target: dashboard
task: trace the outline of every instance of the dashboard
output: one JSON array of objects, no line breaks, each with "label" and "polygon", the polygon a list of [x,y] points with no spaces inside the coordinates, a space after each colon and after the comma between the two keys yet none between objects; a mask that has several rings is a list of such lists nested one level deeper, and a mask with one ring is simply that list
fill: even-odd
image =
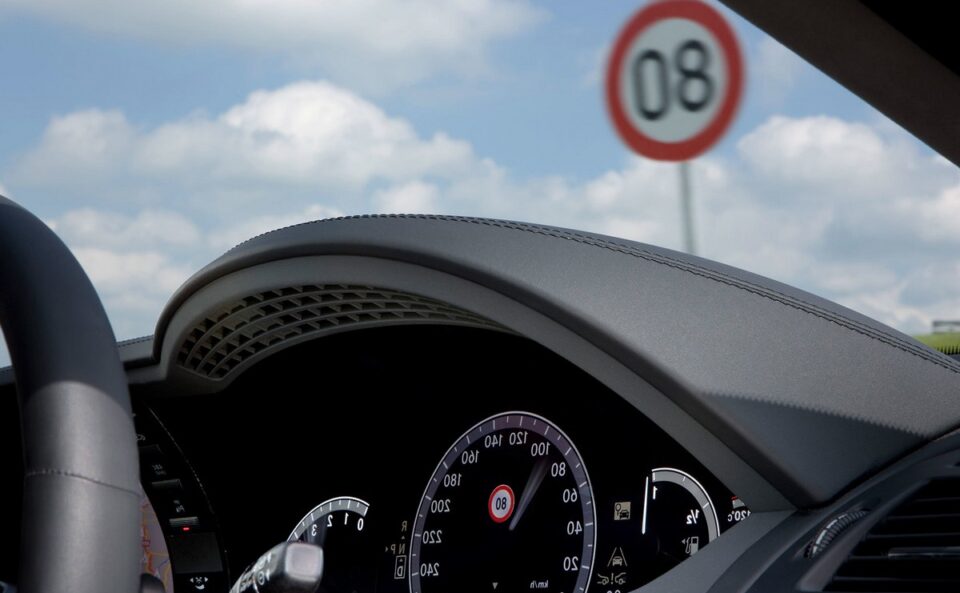
[{"label": "dashboard", "polygon": [[[869,591],[876,574],[897,577],[900,567],[921,566],[924,574],[895,590],[956,590],[950,554],[956,533],[896,532],[918,509],[939,511],[960,500],[960,437],[949,434],[960,411],[955,393],[960,364],[841,307],[748,273],[657,248],[562,229],[476,219],[388,216],[327,221],[278,231],[243,244],[195,275],[169,302],[152,337],[120,344],[134,407],[144,499],[141,508],[142,568],[167,591],[223,592],[264,552],[282,541],[305,541],[324,548],[323,591],[406,593],[746,591]],[[0,466],[10,475],[22,470],[12,375],[0,373]],[[6,553],[0,559],[0,582],[15,583],[20,494],[14,489],[0,511]],[[926,528],[954,525],[934,516],[924,519]],[[902,537],[879,552],[870,538],[886,541]],[[913,405],[903,409],[905,389]]]}]

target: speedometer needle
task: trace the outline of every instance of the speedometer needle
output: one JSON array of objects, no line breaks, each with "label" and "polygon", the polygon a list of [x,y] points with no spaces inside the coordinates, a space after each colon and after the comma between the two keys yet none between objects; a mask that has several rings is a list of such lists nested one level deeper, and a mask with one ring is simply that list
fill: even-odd
[{"label": "speedometer needle", "polygon": [[508,527],[509,531],[513,531],[529,505],[533,497],[537,491],[546,474],[548,463],[548,459],[542,456],[534,466],[521,494],[516,511]]}]

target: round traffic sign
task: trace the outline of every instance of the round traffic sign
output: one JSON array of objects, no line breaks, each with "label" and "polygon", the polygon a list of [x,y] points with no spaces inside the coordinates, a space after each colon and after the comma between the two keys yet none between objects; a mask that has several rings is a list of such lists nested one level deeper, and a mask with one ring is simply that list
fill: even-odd
[{"label": "round traffic sign", "polygon": [[739,46],[732,28],[716,10],[699,0],[658,0],[644,7],[628,21],[613,45],[606,72],[606,102],[615,128],[625,143],[637,153],[654,159],[675,161],[691,159],[705,151],[717,142],[732,122],[741,98],[744,80],[744,67]]},{"label": "round traffic sign", "polygon": [[488,499],[488,512],[491,519],[497,523],[502,523],[508,520],[513,513],[515,505],[515,498],[514,493],[511,487],[502,483],[494,489]]}]

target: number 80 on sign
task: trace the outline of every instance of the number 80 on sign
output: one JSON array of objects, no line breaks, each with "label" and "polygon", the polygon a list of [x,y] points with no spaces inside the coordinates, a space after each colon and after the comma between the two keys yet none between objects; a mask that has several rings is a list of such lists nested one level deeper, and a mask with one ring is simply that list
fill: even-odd
[{"label": "number 80 on sign", "polygon": [[631,18],[615,41],[607,67],[606,86],[607,106],[617,132],[630,148],[641,155],[660,160],[685,160],[695,157],[717,142],[732,122],[741,97],[744,77],[741,53],[733,31],[717,11],[698,0],[662,0],[648,5]]}]

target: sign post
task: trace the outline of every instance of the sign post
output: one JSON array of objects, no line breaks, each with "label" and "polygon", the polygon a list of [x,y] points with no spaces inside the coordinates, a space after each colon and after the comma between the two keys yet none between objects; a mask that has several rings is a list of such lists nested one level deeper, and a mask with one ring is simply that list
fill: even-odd
[{"label": "sign post", "polygon": [[690,164],[687,160],[679,162],[681,197],[681,207],[683,222],[684,244],[685,252],[696,255],[696,246],[694,230],[692,199],[690,172]]},{"label": "sign post", "polygon": [[705,152],[721,138],[732,122],[740,102],[744,80],[744,68],[739,44],[732,29],[719,12],[700,0],[657,0],[645,6],[630,19],[615,40],[607,66],[605,87],[607,107],[615,129],[627,146],[638,154],[655,160],[680,161],[681,207],[685,250],[695,253],[689,160]]}]

